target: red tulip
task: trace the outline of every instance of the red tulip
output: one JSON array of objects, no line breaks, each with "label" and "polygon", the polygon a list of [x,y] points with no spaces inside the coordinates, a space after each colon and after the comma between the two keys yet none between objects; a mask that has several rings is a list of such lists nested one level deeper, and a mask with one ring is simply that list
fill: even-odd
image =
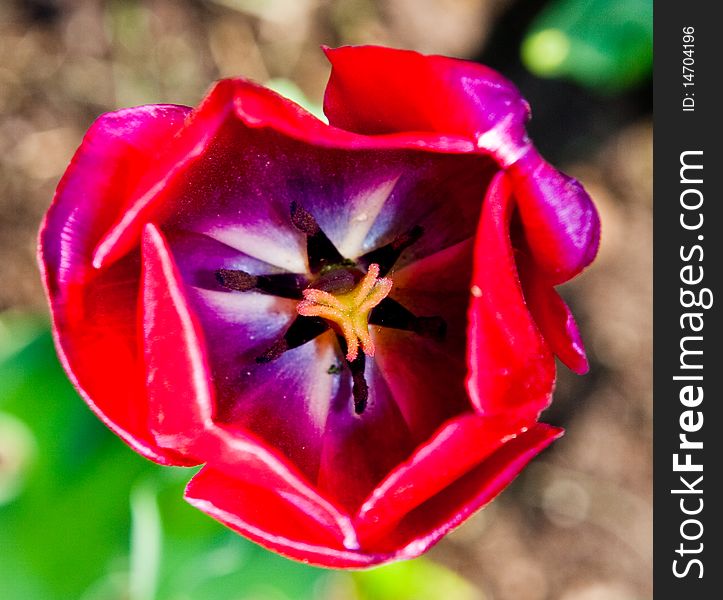
[{"label": "red tulip", "polygon": [[331,567],[360,567],[419,555],[500,492],[562,430],[537,422],[551,398],[555,375],[554,354],[577,373],[588,367],[572,314],[553,288],[581,271],[596,254],[600,223],[583,187],[544,162],[524,133],[529,107],[511,83],[485,66],[453,59],[374,47],[327,49],[333,67],[324,102],[329,126],[273,92],[244,79],[220,80],[197,109],[167,105],[142,106],[102,115],[91,127],[60,183],[40,233],[40,262],[51,308],[57,349],[67,372],[91,408],[120,437],[141,455],[164,465],[205,465],[187,486],[187,501],[244,535],[289,557]]}]

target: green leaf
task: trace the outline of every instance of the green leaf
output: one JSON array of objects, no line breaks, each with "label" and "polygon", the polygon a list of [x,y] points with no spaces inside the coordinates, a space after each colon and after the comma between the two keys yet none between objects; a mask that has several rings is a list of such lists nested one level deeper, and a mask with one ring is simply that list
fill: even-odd
[{"label": "green leaf", "polygon": [[424,558],[396,563],[366,571],[356,572],[352,574],[357,594],[359,600],[485,600],[482,592],[460,576],[442,566]]},{"label": "green leaf", "polygon": [[15,315],[0,315],[0,452],[6,460],[0,462],[0,511],[0,589],[3,600],[64,600],[71,597],[86,600],[239,600],[255,598],[287,600],[311,600],[330,572],[293,562],[266,551],[230,531],[183,501],[183,488],[196,469],[159,467],[132,452],[94,416],[72,387],[57,360],[45,319]]},{"label": "green leaf", "polygon": [[652,55],[653,25],[651,0],[556,0],[549,4],[532,24],[523,41],[521,51],[523,62],[531,72],[542,77],[566,78],[599,92],[610,94],[621,92],[642,82],[650,77],[652,69]]},{"label": "green leaf", "polygon": [[324,114],[321,105],[314,103],[310,100],[306,96],[296,83],[289,79],[283,78],[273,78],[265,82],[266,87],[285,97],[299,105],[321,120],[327,122],[326,116]]}]

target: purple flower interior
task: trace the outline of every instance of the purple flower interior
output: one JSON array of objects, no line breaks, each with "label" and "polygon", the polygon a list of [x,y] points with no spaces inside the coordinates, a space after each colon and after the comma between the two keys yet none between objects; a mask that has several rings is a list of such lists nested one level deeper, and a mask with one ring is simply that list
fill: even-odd
[{"label": "purple flower interior", "polygon": [[[464,385],[466,373],[466,314],[472,263],[472,243],[485,190],[496,169],[491,159],[480,155],[453,156],[408,150],[355,150],[326,148],[295,140],[266,128],[252,129],[233,119],[213,140],[202,157],[176,182],[174,216],[163,225],[205,335],[216,398],[215,420],[222,423],[248,428],[285,454],[323,492],[353,510],[384,477],[449,418],[470,409]],[[421,236],[403,251],[387,276],[394,281],[390,297],[416,316],[442,319],[447,328],[443,337],[432,337],[393,327],[369,326],[377,352],[362,363],[369,396],[363,413],[355,412],[352,397],[352,375],[337,336],[332,329],[264,364],[257,359],[283,336],[297,316],[297,300],[252,290],[241,292],[223,287],[216,275],[221,268],[255,275],[296,274],[301,286],[312,285],[317,275],[310,272],[305,235],[293,225],[289,209],[294,202],[307,210],[344,259],[354,260],[401,237],[413,227],[421,227]]]}]

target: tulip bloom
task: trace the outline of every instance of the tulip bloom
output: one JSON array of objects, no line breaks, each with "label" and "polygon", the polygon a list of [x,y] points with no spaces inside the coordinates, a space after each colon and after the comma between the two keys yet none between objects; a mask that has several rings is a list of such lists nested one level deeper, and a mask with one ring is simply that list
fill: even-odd
[{"label": "tulip bloom", "polygon": [[588,368],[573,316],[553,288],[580,272],[596,254],[599,231],[597,213],[581,185],[544,162],[524,133],[530,109],[511,83],[485,66],[453,59],[375,47],[344,48],[326,51],[333,67],[324,102],[328,125],[279,95],[244,79],[220,80],[196,109],[172,105],[140,106],[103,115],[91,127],[60,183],[40,233],[40,262],[52,313],[56,344],[64,367],[92,410],[136,452],[164,465],[204,465],[187,486],[187,501],[242,534],[288,557],[330,567],[361,567],[419,555],[499,493],[561,430],[537,421],[551,400],[556,356],[577,373]]}]

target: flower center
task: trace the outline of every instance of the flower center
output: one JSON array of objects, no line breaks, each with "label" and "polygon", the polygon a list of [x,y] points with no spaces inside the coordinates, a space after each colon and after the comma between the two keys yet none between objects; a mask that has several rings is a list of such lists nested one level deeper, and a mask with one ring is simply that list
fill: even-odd
[{"label": "flower center", "polygon": [[369,332],[369,314],[389,293],[392,287],[392,279],[385,277],[379,278],[380,266],[373,262],[360,282],[349,291],[344,293],[332,293],[323,289],[311,288],[303,290],[303,299],[297,306],[298,315],[309,317],[320,317],[326,320],[342,334],[345,340],[347,349],[346,359],[351,362],[357,358],[359,346],[367,356],[374,356],[375,348]]},{"label": "flower center", "polygon": [[419,226],[414,226],[388,243],[352,260],[345,258],[326,235],[312,214],[295,201],[289,205],[291,221],[295,228],[305,235],[309,274],[278,273],[255,275],[241,270],[219,269],[215,271],[215,278],[222,287],[237,292],[256,292],[300,301],[296,308],[298,314],[281,337],[255,359],[256,363],[263,364],[276,360],[286,352],[309,342],[330,329],[335,330],[340,349],[346,353],[346,367],[351,375],[354,410],[360,416],[366,409],[370,389],[364,377],[366,356],[374,357],[375,347],[369,332],[369,325],[411,331],[421,336],[441,341],[446,336],[446,322],[439,316],[417,316],[393,298],[388,297],[393,284],[391,279],[386,276],[406,249],[421,238],[424,230]]}]

